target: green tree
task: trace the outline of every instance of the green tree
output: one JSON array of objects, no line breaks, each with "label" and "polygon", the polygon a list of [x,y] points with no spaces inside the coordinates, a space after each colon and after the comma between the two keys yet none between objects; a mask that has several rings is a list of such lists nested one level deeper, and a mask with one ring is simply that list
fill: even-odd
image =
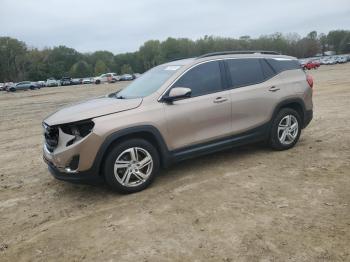
[{"label": "green tree", "polygon": [[312,31],[307,35],[307,39],[308,38],[312,40],[317,40],[317,31]]},{"label": "green tree", "polygon": [[162,63],[181,58],[194,57],[206,53],[219,51],[252,50],[270,50],[282,52],[283,54],[295,56],[300,58],[313,56],[318,53],[333,50],[340,54],[350,52],[350,30],[333,30],[326,35],[312,31],[304,37],[294,34],[288,34],[276,33],[255,38],[245,35],[238,38],[229,37],[205,36],[196,40],[184,38],[168,38],[164,41],[150,40],[143,44],[138,51],[119,54],[115,55],[108,51],[97,51],[93,53],[80,53],[74,49],[64,46],[53,47],[40,50],[35,48],[28,49],[25,43],[9,37],[0,37],[0,82],[9,81],[34,80],[44,80],[50,77],[60,78],[70,74],[77,77],[82,77],[93,74],[98,75],[108,71],[119,73],[143,72]]},{"label": "green tree", "polygon": [[97,51],[91,54],[87,54],[85,60],[90,64],[94,65],[98,62],[96,61],[103,61],[106,66],[109,70],[115,70],[114,58],[114,54],[108,51]]},{"label": "green tree", "polygon": [[74,49],[63,46],[57,46],[59,47],[54,47],[49,53],[47,59],[48,71],[52,74],[50,75],[56,78],[60,78],[63,76],[68,75],[70,70],[73,65],[74,64],[82,58],[82,54],[81,54],[75,50]]},{"label": "green tree", "polygon": [[335,31],[330,31],[327,36],[327,40],[330,47],[330,48],[338,54],[342,53],[346,51],[348,42],[346,39],[349,39],[350,31],[346,30],[333,30]]},{"label": "green tree", "polygon": [[48,65],[46,61],[51,50],[47,49],[40,50],[36,49],[32,49],[27,52],[26,61],[26,77],[31,80],[35,81],[47,79],[51,75],[49,71]]},{"label": "green tree", "polygon": [[9,37],[0,37],[0,81],[17,81],[22,79],[25,75],[26,54],[27,50],[25,43]]},{"label": "green tree", "polygon": [[70,75],[73,77],[83,78],[84,77],[91,76],[92,72],[91,67],[86,61],[81,60],[79,61],[73,65],[70,71]]},{"label": "green tree", "polygon": [[143,70],[147,70],[161,63],[163,60],[161,56],[161,52],[160,41],[156,40],[152,40],[145,42],[139,49],[139,57],[143,66]]},{"label": "green tree", "polygon": [[124,64],[121,68],[121,74],[132,74],[133,72],[133,71],[130,65],[128,64]]},{"label": "green tree", "polygon": [[98,60],[95,65],[94,72],[95,75],[97,76],[107,72],[108,70],[107,66],[106,65],[102,60]]}]

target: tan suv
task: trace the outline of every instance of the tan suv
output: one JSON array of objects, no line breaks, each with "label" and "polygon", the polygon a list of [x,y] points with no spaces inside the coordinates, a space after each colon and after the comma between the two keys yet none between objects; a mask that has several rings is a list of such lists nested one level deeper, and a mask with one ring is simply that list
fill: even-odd
[{"label": "tan suv", "polygon": [[180,60],[157,66],[145,73],[121,91],[62,109],[46,118],[43,123],[45,136],[44,157],[52,174],[58,179],[74,182],[106,181],[113,189],[127,193],[139,191],[147,187],[153,180],[161,167],[166,167],[175,162],[192,157],[247,143],[267,141],[272,148],[279,150],[289,149],[297,143],[302,129],[311,121],[313,113],[312,94],[313,79],[306,75],[295,58],[270,52],[223,52],[207,54],[196,58]]}]

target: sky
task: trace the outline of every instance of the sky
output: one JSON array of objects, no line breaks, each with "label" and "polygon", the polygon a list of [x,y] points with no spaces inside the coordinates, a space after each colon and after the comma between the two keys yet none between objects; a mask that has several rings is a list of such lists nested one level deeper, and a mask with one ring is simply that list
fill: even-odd
[{"label": "sky", "polygon": [[243,1],[223,0],[111,0],[0,0],[0,36],[10,36],[26,42],[29,47],[43,48],[64,45],[74,48],[81,52],[91,52],[99,50],[106,50],[116,53],[131,52],[136,51],[146,41],[152,39],[164,40],[168,37],[183,37],[194,39],[209,35],[238,38],[243,35],[254,37],[270,34],[277,32],[286,33],[297,33],[303,36],[313,30],[326,33],[331,30],[340,29],[350,30],[350,0],[247,0]]}]

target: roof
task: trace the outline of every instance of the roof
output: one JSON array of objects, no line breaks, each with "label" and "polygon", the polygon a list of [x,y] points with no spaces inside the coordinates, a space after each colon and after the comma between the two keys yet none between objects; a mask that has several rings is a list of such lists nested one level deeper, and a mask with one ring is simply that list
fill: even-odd
[{"label": "roof", "polygon": [[182,59],[171,61],[167,63],[163,64],[166,65],[170,65],[168,66],[173,65],[181,66],[186,65],[192,63],[195,59],[196,58],[185,58],[187,59]]},{"label": "roof", "polygon": [[292,59],[292,60],[296,59],[295,57],[284,55],[279,54],[278,52],[270,51],[226,51],[222,52],[217,52],[205,54],[198,57],[175,60],[164,64],[165,65],[173,65],[182,66],[186,65],[191,64],[196,61],[203,61],[219,59],[226,58],[269,58]]}]

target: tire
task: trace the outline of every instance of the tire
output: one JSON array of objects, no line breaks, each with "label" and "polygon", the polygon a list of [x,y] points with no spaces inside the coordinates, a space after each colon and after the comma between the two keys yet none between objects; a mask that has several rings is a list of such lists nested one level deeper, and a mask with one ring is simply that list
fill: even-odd
[{"label": "tire", "polygon": [[[269,139],[269,143],[270,147],[276,150],[286,150],[292,148],[298,141],[301,133],[302,123],[301,118],[298,112],[290,108],[282,108],[278,113],[274,119],[271,127]],[[292,126],[297,122],[296,129]],[[288,124],[288,120],[290,121]]]},{"label": "tire", "polygon": [[[112,189],[124,194],[138,192],[148,187],[153,181],[159,171],[160,164],[159,155],[155,147],[147,141],[142,139],[130,139],[115,145],[108,154],[104,163],[104,174],[106,182]],[[148,164],[143,167],[139,166],[145,163],[141,162],[145,160]],[[116,163],[118,160],[120,163],[118,169]],[[137,157],[132,158],[132,151]]]},{"label": "tire", "polygon": [[100,84],[102,82],[100,80],[96,80],[95,83],[96,84]]}]

